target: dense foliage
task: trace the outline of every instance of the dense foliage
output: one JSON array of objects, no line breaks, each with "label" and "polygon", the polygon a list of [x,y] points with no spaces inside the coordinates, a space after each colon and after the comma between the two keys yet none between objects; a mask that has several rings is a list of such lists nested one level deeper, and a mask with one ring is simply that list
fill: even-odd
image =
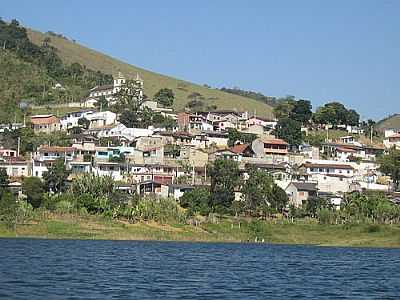
[{"label": "dense foliage", "polygon": [[[63,62],[58,55],[56,48],[52,46],[50,37],[45,38],[41,46],[36,45],[30,41],[26,29],[20,25],[18,21],[12,20],[9,24],[0,19],[0,88],[0,99],[3,103],[7,101],[14,104],[14,111],[16,111],[20,100],[24,98],[32,100],[37,104],[47,103],[54,101],[71,101],[78,100],[85,95],[88,89],[98,85],[112,83],[112,76],[98,71],[91,70],[77,63],[73,63],[68,65]],[[55,87],[56,83],[62,84],[57,88]],[[14,113],[9,116],[14,118]]]},{"label": "dense foliage", "polygon": [[229,128],[228,131],[228,146],[232,146],[236,144],[237,142],[251,144],[257,137],[257,135],[249,133],[246,133],[240,132],[236,129],[232,128]]}]

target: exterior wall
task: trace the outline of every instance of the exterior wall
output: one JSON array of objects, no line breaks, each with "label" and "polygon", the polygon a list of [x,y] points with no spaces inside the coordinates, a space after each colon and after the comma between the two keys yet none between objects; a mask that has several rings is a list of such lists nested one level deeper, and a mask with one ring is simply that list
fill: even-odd
[{"label": "exterior wall", "polygon": [[6,170],[8,176],[11,177],[20,177],[25,176],[23,177],[29,176],[29,166],[27,162],[23,164],[24,163],[11,163],[4,162],[0,163],[0,168],[2,168]]},{"label": "exterior wall", "polygon": [[52,124],[48,124],[32,125],[32,126],[35,133],[44,133],[49,134],[53,132],[61,130],[61,124],[59,123],[50,123]]},{"label": "exterior wall", "polygon": [[285,189],[286,192],[289,196],[289,203],[295,206],[296,207],[301,207],[305,201],[307,201],[309,194],[307,191],[298,191],[296,187],[292,184],[288,184],[290,185]]},{"label": "exterior wall", "polygon": [[321,192],[332,193],[346,193],[351,191],[351,186],[352,180],[351,178],[332,176],[324,175],[320,174],[316,174],[311,176],[311,180],[317,182],[319,191]]}]

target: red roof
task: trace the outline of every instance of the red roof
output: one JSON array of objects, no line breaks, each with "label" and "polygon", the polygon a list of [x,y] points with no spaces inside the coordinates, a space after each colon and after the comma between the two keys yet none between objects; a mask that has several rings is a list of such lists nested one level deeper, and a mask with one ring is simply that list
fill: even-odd
[{"label": "red roof", "polygon": [[281,145],[288,145],[288,143],[281,139],[275,138],[273,139],[267,139],[263,140],[264,144]]},{"label": "red roof", "polygon": [[394,134],[388,137],[391,138],[400,138],[400,133],[395,133],[397,134]]},{"label": "red roof", "polygon": [[342,147],[337,147],[336,150],[340,152],[345,152],[354,153],[357,152],[353,149]]},{"label": "red roof", "polygon": [[232,152],[238,154],[242,153],[248,148],[249,144],[238,144],[228,149]]},{"label": "red roof", "polygon": [[44,116],[32,116],[31,119],[31,123],[34,125],[51,124],[58,123],[59,121],[58,117],[46,115]]},{"label": "red roof", "polygon": [[62,153],[69,152],[73,152],[77,149],[74,147],[68,147],[50,146],[42,146],[41,148],[40,146],[39,152],[51,152]]}]

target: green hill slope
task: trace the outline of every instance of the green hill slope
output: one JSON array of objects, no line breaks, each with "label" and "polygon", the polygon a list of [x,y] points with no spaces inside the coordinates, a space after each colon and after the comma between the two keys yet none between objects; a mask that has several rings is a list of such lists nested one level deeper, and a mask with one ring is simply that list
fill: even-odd
[{"label": "green hill slope", "polygon": [[15,117],[18,117],[17,122],[21,120],[21,113],[18,109],[18,100],[23,99],[29,99],[43,92],[43,86],[50,86],[55,81],[47,75],[42,69],[34,64],[24,61],[11,52],[6,50],[0,50],[0,101],[1,105],[0,116],[0,122],[7,122],[14,121]]},{"label": "green hill slope", "polygon": [[381,131],[391,128],[400,129],[400,114],[394,114],[380,121],[376,124],[376,129]]},{"label": "green hill slope", "polygon": [[41,45],[46,37],[51,38],[51,45],[58,49],[58,54],[65,63],[70,64],[76,62],[93,70],[100,71],[104,73],[117,75],[115,74],[120,71],[128,78],[133,78],[138,72],[144,81],[144,91],[147,96],[152,97],[161,88],[170,88],[175,92],[176,98],[174,108],[178,110],[182,109],[188,101],[187,96],[195,92],[200,93],[204,98],[204,102],[208,105],[216,105],[218,109],[231,109],[241,111],[246,110],[250,112],[256,111],[258,115],[266,117],[272,117],[272,107],[250,98],[230,94],[214,89],[208,88],[146,70],[133,66],[111,57],[73,42],[64,38],[51,35],[32,30],[28,30],[29,37],[34,44]]}]

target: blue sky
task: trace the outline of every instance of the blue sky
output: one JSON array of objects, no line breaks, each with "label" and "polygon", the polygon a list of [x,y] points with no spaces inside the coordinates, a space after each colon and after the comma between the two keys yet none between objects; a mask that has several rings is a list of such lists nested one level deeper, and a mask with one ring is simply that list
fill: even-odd
[{"label": "blue sky", "polygon": [[393,113],[400,113],[399,99],[400,95],[400,1],[339,0],[335,1],[311,0],[252,1],[224,0],[182,1],[177,0],[115,1],[74,0],[66,1],[33,1],[3,0],[0,7],[0,17],[6,20],[16,18],[24,25],[43,31],[53,30],[76,40],[80,43],[143,68],[201,84],[208,84],[214,87],[237,87],[261,92],[267,95],[276,96],[294,95],[299,98],[312,100],[314,108],[331,100],[337,100],[360,112],[363,118],[380,118]]}]

